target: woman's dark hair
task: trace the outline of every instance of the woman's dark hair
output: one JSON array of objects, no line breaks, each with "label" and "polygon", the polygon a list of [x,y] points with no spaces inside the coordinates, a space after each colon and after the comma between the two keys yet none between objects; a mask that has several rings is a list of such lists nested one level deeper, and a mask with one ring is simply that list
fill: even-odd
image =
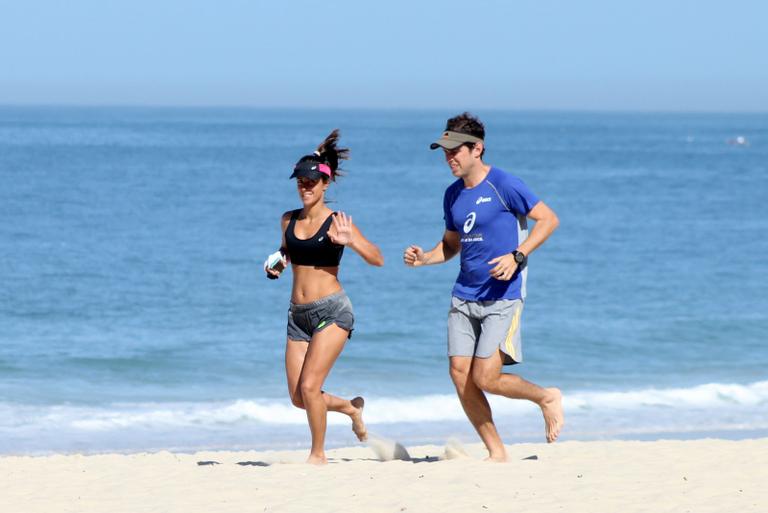
[{"label": "woman's dark hair", "polygon": [[313,154],[302,157],[298,162],[312,161],[327,164],[331,169],[331,176],[330,180],[335,181],[337,176],[344,176],[339,167],[340,160],[348,160],[350,151],[349,148],[338,148],[337,143],[340,137],[340,133],[339,129],[334,129],[317,148]]},{"label": "woman's dark hair", "polygon": [[[467,112],[463,113],[447,120],[445,131],[450,131],[457,132],[474,136],[484,140],[485,138],[485,131],[483,123],[475,116]],[[466,143],[470,148],[474,147],[474,143]],[[483,152],[481,154],[481,159],[485,152],[485,148],[483,148]]]}]

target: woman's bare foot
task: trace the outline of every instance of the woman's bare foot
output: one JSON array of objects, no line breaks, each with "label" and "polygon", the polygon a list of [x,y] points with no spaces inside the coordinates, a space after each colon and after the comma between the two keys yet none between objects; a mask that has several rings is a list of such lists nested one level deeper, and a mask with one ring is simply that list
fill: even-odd
[{"label": "woman's bare foot", "polygon": [[358,396],[350,401],[355,410],[350,416],[352,420],[352,429],[359,441],[365,441],[367,438],[367,430],[363,421],[364,398]]},{"label": "woman's bare foot", "polygon": [[327,459],[324,454],[319,455],[315,455],[311,454],[310,455],[307,460],[306,463],[316,465],[323,465],[327,464]]},{"label": "woman's bare foot", "polygon": [[564,424],[564,415],[562,405],[562,392],[557,388],[546,388],[547,393],[547,397],[541,402],[540,406],[544,417],[545,423],[546,438],[548,443],[552,443],[557,439]]}]

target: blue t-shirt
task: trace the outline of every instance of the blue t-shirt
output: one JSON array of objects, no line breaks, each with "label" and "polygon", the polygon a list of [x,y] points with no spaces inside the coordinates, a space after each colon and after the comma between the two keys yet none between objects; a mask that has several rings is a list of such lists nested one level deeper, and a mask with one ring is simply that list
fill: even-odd
[{"label": "blue t-shirt", "polygon": [[513,252],[527,237],[527,215],[539,200],[520,179],[493,166],[484,180],[474,188],[466,188],[461,178],[447,188],[444,198],[444,217],[447,230],[459,232],[461,248],[460,256],[461,262],[460,270],[452,295],[462,299],[476,301],[526,298],[525,283],[528,269],[516,272],[510,281],[502,281],[491,277],[489,272],[495,265],[487,264],[491,259]]}]

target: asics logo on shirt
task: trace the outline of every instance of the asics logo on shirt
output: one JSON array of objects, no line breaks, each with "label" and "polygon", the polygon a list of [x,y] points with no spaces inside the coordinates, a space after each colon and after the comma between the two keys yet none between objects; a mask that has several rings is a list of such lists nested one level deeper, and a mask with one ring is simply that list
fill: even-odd
[{"label": "asics logo on shirt", "polygon": [[484,203],[491,202],[491,197],[483,197],[481,196],[477,199],[476,204],[477,205]]},{"label": "asics logo on shirt", "polygon": [[467,218],[463,226],[464,233],[469,233],[473,227],[476,220],[476,213],[474,212],[470,212],[467,216]]}]

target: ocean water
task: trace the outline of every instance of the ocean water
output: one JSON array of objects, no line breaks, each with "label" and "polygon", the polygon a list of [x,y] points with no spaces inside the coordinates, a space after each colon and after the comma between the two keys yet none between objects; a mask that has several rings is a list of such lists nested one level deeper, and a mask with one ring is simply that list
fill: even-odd
[{"label": "ocean water", "polygon": [[[291,273],[276,281],[264,279],[260,262],[280,245],[280,213],[301,206],[289,176],[292,164],[337,126],[353,154],[345,176],[330,189],[331,208],[348,212],[367,237],[380,246],[387,262],[382,269],[368,266],[350,250],[345,253],[340,278],[356,309],[356,329],[324,388],[341,396],[365,395],[369,431],[407,443],[439,443],[450,437],[477,440],[457,401],[447,372],[445,320],[459,259],[426,269],[405,269],[400,256],[409,243],[430,247],[442,237],[442,193],[453,179],[440,154],[427,149],[453,111],[323,111],[238,109],[1,107],[0,112],[0,454],[158,450],[301,448],[310,445],[305,415],[288,401],[282,362]],[[513,370],[542,385],[557,385],[564,391],[567,422],[563,440],[768,436],[768,115],[480,112],[488,130],[486,161],[518,175],[560,215],[561,227],[531,258],[523,336],[525,362]],[[535,405],[492,397],[497,424],[505,442],[544,440],[542,422]],[[329,414],[329,447],[356,442],[343,415]],[[741,135],[748,145],[728,144]]]}]

